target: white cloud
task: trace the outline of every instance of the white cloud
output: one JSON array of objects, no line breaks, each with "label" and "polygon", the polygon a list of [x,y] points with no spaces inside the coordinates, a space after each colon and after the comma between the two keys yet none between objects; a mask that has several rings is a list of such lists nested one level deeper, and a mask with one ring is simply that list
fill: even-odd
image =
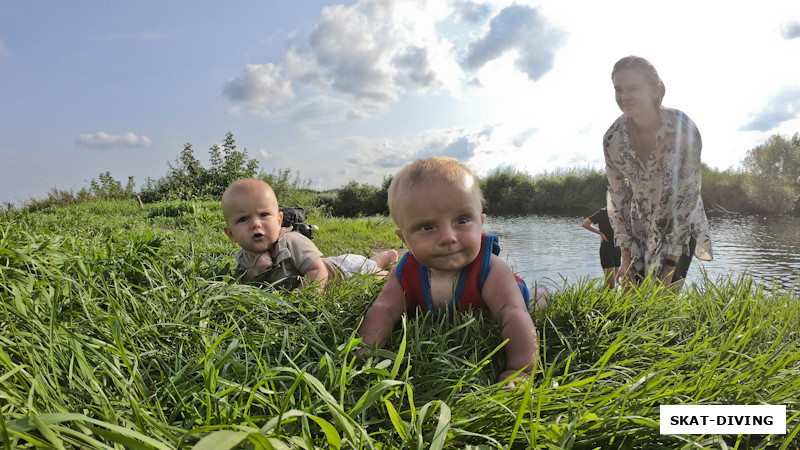
[{"label": "white cloud", "polygon": [[317,96],[298,103],[292,107],[286,114],[286,118],[302,124],[307,123],[331,123],[349,121],[362,120],[368,117],[368,112],[362,107],[349,101],[327,96]]},{"label": "white cloud", "polygon": [[451,0],[450,5],[454,8],[455,12],[454,15],[457,20],[472,23],[479,23],[491,14],[491,6],[485,3],[478,3],[473,1],[457,0]]},{"label": "white cloud", "polygon": [[[283,60],[249,66],[225,86],[222,95],[232,102],[249,106],[253,112],[265,118],[287,117],[300,122],[316,121],[351,120],[386,111],[410,93],[420,96],[445,91],[458,97],[469,81],[459,62],[459,54],[467,52],[467,42],[462,40],[471,30],[463,23],[488,19],[493,7],[473,2],[412,2],[397,0],[361,0],[350,6],[338,5],[323,8],[319,19],[306,39],[293,39],[284,52]],[[537,8],[514,4],[500,10],[483,36],[470,43],[468,68],[479,69],[489,61],[501,58],[509,49],[516,53],[515,68],[535,81],[552,68],[555,49],[561,45],[561,33],[550,25]],[[330,106],[337,102],[340,111],[331,111]],[[296,105],[281,105],[295,99]]]},{"label": "white cloud", "polygon": [[800,22],[793,22],[785,25],[782,31],[782,36],[786,39],[791,39],[800,38]]},{"label": "white cloud", "polygon": [[398,88],[394,82],[395,69],[391,63],[391,57],[399,43],[391,39],[395,34],[392,12],[393,2],[369,1],[362,2],[352,7],[338,5],[323,9],[320,20],[309,38],[309,45],[314,58],[330,85],[337,91],[350,94],[356,99],[385,103],[396,101],[398,94]]},{"label": "white cloud", "polygon": [[95,134],[82,134],[75,141],[77,145],[105,149],[112,149],[126,147],[141,147],[145,148],[152,146],[152,140],[146,136],[140,136],[132,132],[127,132],[121,135],[114,135],[103,132]]},{"label": "white cloud", "polygon": [[529,128],[519,133],[512,138],[511,143],[516,147],[521,147],[533,136],[538,132],[537,128]]},{"label": "white cloud", "polygon": [[784,88],[760,111],[756,115],[750,122],[740,128],[744,131],[768,131],[779,126],[782,123],[800,117],[800,88],[795,87],[793,88]]},{"label": "white cloud", "polygon": [[489,62],[502,56],[508,51],[516,51],[517,55],[515,66],[518,70],[526,74],[531,81],[536,81],[553,68],[555,56],[555,50],[562,46],[563,42],[562,32],[551,26],[538,8],[516,4],[504,8],[491,20],[488,31],[484,35],[470,43],[465,63],[468,68],[475,70],[479,69]]},{"label": "white cloud", "polygon": [[428,51],[426,48],[413,46],[409,46],[406,52],[402,54],[398,54],[392,61],[398,72],[398,79],[403,81],[403,84],[410,86],[416,90],[423,90],[428,88],[441,86],[441,82],[437,79],[437,75],[430,63]]},{"label": "white cloud", "polygon": [[365,180],[369,182],[379,182],[380,177],[393,173],[403,166],[417,159],[438,155],[454,157],[466,163],[475,156],[477,151],[487,143],[492,131],[490,127],[452,127],[444,129],[432,129],[424,131],[412,137],[402,137],[394,139],[357,137],[343,140],[337,144],[334,153],[348,155],[344,160],[347,166],[342,175],[348,176],[352,179]]},{"label": "white cloud", "polygon": [[271,63],[257,65],[248,65],[241,74],[227,83],[223,90],[223,95],[235,102],[241,102],[246,104],[254,110],[262,110],[269,106],[283,103],[294,98],[290,80],[284,75],[282,68]]}]

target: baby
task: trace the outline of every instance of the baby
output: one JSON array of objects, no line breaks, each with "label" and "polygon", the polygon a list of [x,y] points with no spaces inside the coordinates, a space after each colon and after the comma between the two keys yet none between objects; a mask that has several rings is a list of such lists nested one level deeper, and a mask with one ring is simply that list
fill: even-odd
[{"label": "baby", "polygon": [[[391,182],[388,193],[389,209],[399,237],[410,250],[390,272],[382,290],[368,311],[358,332],[367,346],[381,347],[405,311],[419,308],[423,311],[480,310],[487,312],[503,325],[502,339],[508,339],[506,368],[498,379],[513,384],[509,379],[520,369],[525,377],[534,369],[538,354],[538,336],[527,307],[527,287],[493,251],[499,251],[496,236],[483,234],[481,230],[485,219],[482,193],[475,177],[470,170],[453,158],[433,157],[414,162],[400,170]],[[547,295],[543,290],[537,297]]]},{"label": "baby", "polygon": [[398,260],[398,253],[394,250],[381,252],[368,259],[364,256],[351,254],[325,258],[312,241],[300,233],[281,227],[283,215],[280,211],[278,201],[271,186],[262,180],[250,178],[233,182],[222,196],[222,207],[225,224],[224,231],[230,240],[237,243],[241,248],[235,256],[238,268],[245,272],[245,279],[249,280],[266,272],[268,281],[289,289],[302,288],[314,284],[320,292],[329,280],[347,278],[356,273],[369,274],[381,277],[389,273],[384,269]]}]

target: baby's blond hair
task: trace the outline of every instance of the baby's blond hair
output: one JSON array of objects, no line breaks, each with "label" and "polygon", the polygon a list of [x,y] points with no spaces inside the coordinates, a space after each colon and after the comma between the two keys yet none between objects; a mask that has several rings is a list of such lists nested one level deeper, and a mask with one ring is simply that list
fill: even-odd
[{"label": "baby's blond hair", "polygon": [[401,194],[419,183],[432,181],[459,184],[464,183],[475,192],[482,206],[485,202],[477,179],[471,170],[454,158],[442,156],[434,156],[423,159],[419,159],[403,167],[393,178],[388,189],[388,204],[390,213],[394,219],[393,211],[397,204],[398,198]]}]

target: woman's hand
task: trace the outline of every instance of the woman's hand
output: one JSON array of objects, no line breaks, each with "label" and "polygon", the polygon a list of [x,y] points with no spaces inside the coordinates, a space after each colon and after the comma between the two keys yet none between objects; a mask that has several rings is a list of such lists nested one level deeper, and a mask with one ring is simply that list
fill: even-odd
[{"label": "woman's hand", "polygon": [[624,286],[630,284],[635,284],[636,280],[635,274],[632,265],[632,260],[631,256],[630,251],[622,250],[621,255],[621,261],[619,269],[615,275],[620,284]]}]

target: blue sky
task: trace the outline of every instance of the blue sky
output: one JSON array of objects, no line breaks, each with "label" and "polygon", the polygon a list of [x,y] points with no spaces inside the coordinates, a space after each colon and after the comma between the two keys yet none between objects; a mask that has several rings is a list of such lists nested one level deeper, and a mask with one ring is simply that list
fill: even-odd
[{"label": "blue sky", "polygon": [[533,174],[573,167],[602,167],[601,135],[620,113],[614,101],[610,72],[615,60],[630,54],[644,56],[656,65],[667,88],[664,104],[684,111],[698,123],[704,142],[703,161],[716,168],[737,167],[747,151],[774,134],[792,135],[800,129],[800,4],[795,0],[721,3],[676,0],[660,6],[638,1],[490,1],[408,0],[220,2],[159,1],[117,2],[97,1],[63,2],[0,1],[0,202],[18,202],[45,196],[51,188],[78,190],[106,170],[123,182],[133,175],[139,188],[148,177],[161,178],[187,142],[205,162],[209,148],[232,132],[240,149],[246,149],[265,171],[290,168],[319,189],[340,187],[352,180],[376,185],[412,159],[435,154],[455,155],[482,176],[498,167],[513,167]]}]

